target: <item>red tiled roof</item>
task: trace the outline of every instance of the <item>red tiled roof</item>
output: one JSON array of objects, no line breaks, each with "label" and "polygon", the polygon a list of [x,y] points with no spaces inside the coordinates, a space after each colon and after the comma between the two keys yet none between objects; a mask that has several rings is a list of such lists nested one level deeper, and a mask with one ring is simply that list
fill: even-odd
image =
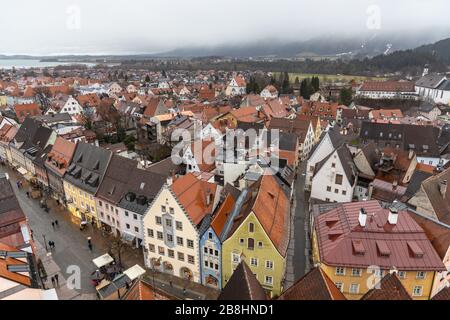
[{"label": "red tiled roof", "polygon": [[[0,259],[0,278],[4,278],[26,286],[31,286],[31,279],[27,276],[17,272],[13,272],[8,270],[8,266],[17,265],[25,265],[28,264],[20,260],[9,257],[6,257],[6,259]],[[19,251],[16,248],[0,242],[0,250],[10,252],[15,252]]]},{"label": "red tiled roof", "polygon": [[[319,250],[322,262],[328,265],[350,267],[367,267],[374,264],[385,270],[389,270],[394,267],[400,270],[445,270],[442,261],[421,227],[404,211],[398,212],[398,220],[396,225],[392,225],[387,222],[389,209],[382,209],[377,201],[364,201],[362,202],[344,203],[332,210],[317,217],[315,223],[315,229],[317,233]],[[354,240],[360,241],[361,245],[365,249],[365,254],[357,254],[351,245]],[[359,212],[362,207],[367,213],[366,225],[362,227],[358,223]],[[336,223],[331,225],[326,221],[332,217],[339,219]],[[421,251],[424,255],[414,255],[414,251]]]},{"label": "red tiled roof", "polygon": [[24,121],[27,116],[37,116],[42,114],[39,105],[36,103],[33,103],[29,104],[18,104],[14,106],[14,109],[17,117],[20,123]]},{"label": "red tiled roof", "polygon": [[379,283],[375,285],[375,287],[369,290],[361,299],[362,300],[412,300],[411,296],[409,295],[407,291],[404,287],[401,282],[395,274],[396,273],[390,273],[381,279]]},{"label": "red tiled roof", "polygon": [[235,202],[235,200],[231,194],[228,194],[227,196],[217,211],[211,223],[211,226],[218,237],[220,235],[227,220],[233,209]]},{"label": "red tiled roof", "polygon": [[431,298],[431,300],[446,300],[446,301],[450,300],[450,287],[445,287]]},{"label": "red tiled roof", "polygon": [[195,225],[198,225],[206,215],[212,212],[214,197],[208,205],[207,201],[208,193],[214,196],[216,191],[217,185],[213,183],[211,183],[198,179],[194,175],[190,173],[175,180],[170,188],[176,196],[178,200],[184,208]]},{"label": "red tiled roof", "polygon": [[366,81],[359,90],[362,91],[375,91],[396,92],[415,92],[415,86],[414,82],[404,81]]},{"label": "red tiled roof", "polygon": [[260,186],[260,188],[253,206],[253,211],[269,237],[281,255],[285,256],[289,240],[290,228],[289,218],[290,216],[290,204],[287,196],[272,174],[268,173],[263,175]]},{"label": "red tiled roof", "polygon": [[[46,165],[62,175],[66,172],[67,166],[70,162],[75,151],[76,144],[61,137],[57,137],[53,146],[51,150],[48,154],[46,162]],[[61,168],[54,165],[53,162],[55,161],[63,166]]]},{"label": "red tiled roof", "polygon": [[346,300],[345,296],[342,293],[320,267],[315,267],[296,282],[279,297],[279,300]]}]

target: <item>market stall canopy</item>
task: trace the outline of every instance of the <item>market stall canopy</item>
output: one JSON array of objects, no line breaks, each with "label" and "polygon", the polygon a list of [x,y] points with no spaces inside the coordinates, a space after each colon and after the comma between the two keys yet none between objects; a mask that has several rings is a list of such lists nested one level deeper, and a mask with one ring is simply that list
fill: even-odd
[{"label": "market stall canopy", "polygon": [[105,254],[101,256],[92,260],[95,265],[99,268],[100,268],[113,262],[114,260],[109,254]]},{"label": "market stall canopy", "polygon": [[132,280],[134,280],[145,274],[147,272],[142,267],[137,264],[122,272],[125,274]]},{"label": "market stall canopy", "polygon": [[21,175],[25,176],[28,172],[27,170],[21,167],[18,167],[17,170]]}]

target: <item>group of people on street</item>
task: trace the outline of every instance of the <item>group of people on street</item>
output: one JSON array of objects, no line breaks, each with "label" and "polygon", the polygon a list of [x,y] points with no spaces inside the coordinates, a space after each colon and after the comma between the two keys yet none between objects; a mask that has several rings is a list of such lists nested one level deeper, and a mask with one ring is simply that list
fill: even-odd
[{"label": "group of people on street", "polygon": [[55,248],[55,244],[54,241],[50,240],[49,239],[48,243],[51,250],[53,250]]},{"label": "group of people on street", "polygon": [[53,228],[53,229],[58,228],[59,228],[58,220],[55,220],[51,222],[51,224]]}]

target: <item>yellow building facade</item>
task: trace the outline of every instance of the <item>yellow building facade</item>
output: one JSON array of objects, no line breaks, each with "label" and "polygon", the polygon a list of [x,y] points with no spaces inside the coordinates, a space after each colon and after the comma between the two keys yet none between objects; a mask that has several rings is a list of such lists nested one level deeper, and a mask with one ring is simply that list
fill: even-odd
[{"label": "yellow building facade", "polygon": [[94,219],[97,225],[99,224],[97,216],[96,204],[95,203],[94,195],[81,189],[66,181],[63,182],[64,188],[65,196],[67,200],[67,206],[72,215],[80,219],[90,222]]},{"label": "yellow building facade", "polygon": [[[318,245],[316,232],[314,230],[312,243],[313,253],[313,259],[314,265],[319,266],[343,293],[348,300],[358,300],[386,275],[391,271],[389,270],[376,270],[368,267],[364,268],[356,268],[340,266],[330,266],[320,261],[320,254]],[[426,300],[430,299],[433,285],[436,273],[435,271],[405,270],[398,270],[397,276],[411,297],[415,300]]]},{"label": "yellow building facade", "polygon": [[242,260],[246,262],[262,286],[272,297],[279,296],[283,290],[282,282],[285,274],[286,260],[279,252],[267,234],[254,213],[252,211],[230,237],[224,241],[222,248],[222,284],[226,285],[234,271]]}]

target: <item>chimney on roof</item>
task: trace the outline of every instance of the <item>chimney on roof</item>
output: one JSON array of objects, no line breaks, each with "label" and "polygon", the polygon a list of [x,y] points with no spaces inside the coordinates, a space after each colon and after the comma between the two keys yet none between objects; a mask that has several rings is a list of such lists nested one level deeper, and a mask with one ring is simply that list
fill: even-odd
[{"label": "chimney on roof", "polygon": [[440,181],[439,186],[440,191],[442,198],[443,196],[444,200],[447,192],[447,180],[442,180],[444,181]]},{"label": "chimney on roof", "polygon": [[364,208],[361,208],[359,212],[359,216],[358,218],[359,224],[361,227],[365,227],[367,218],[367,214]]},{"label": "chimney on roof", "polygon": [[393,204],[389,209],[388,221],[390,225],[396,225],[398,220],[398,209],[395,207],[394,206],[395,200]]}]

